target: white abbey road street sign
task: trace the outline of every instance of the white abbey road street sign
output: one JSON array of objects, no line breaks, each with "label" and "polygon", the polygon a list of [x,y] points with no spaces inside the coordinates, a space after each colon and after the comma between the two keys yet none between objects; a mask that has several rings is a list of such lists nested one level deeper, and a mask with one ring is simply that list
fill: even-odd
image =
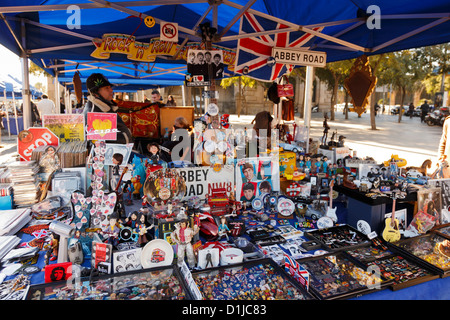
[{"label": "white abbey road street sign", "polygon": [[324,52],[312,51],[291,49],[285,48],[274,47],[272,50],[272,57],[275,59],[276,63],[290,64],[297,65],[319,67],[325,67],[326,63],[326,53]]}]

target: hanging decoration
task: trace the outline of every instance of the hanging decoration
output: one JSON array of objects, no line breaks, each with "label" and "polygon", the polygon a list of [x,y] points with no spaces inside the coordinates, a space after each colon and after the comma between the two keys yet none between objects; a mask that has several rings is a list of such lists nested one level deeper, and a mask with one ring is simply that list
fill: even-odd
[{"label": "hanging decoration", "polygon": [[349,94],[350,95],[355,112],[359,115],[363,113],[368,103],[368,100],[374,89],[377,82],[377,78],[373,75],[368,59],[366,55],[363,55],[356,59],[351,69],[349,77],[345,81],[345,87]]}]

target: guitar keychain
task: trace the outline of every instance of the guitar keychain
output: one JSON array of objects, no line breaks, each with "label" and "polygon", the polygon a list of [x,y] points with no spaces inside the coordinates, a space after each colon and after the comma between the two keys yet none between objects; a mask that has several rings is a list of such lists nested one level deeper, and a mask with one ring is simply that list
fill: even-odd
[{"label": "guitar keychain", "polygon": [[390,242],[395,242],[401,239],[401,234],[399,230],[399,222],[395,217],[395,211],[396,199],[397,195],[396,192],[392,192],[393,205],[392,206],[392,213],[391,218],[386,218],[385,223],[385,228],[383,231],[382,236],[385,241]]},{"label": "guitar keychain", "polygon": [[330,186],[330,192],[329,196],[330,200],[329,201],[329,207],[328,205],[326,216],[332,219],[334,223],[336,223],[338,219],[336,213],[337,208],[333,208],[333,203],[332,205],[333,199],[333,192],[334,180],[332,179],[329,186]]}]

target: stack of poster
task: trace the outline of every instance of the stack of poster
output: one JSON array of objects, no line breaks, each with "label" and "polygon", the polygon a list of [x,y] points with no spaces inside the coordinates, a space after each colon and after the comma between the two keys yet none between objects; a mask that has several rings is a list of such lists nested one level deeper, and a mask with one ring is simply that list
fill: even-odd
[{"label": "stack of poster", "polygon": [[20,243],[21,239],[18,237],[14,235],[10,236],[0,236],[0,259],[1,259],[6,255],[15,247]]},{"label": "stack of poster", "polygon": [[[61,142],[57,148],[57,154],[60,160],[61,168],[70,168],[82,166],[85,166],[88,153],[87,150],[87,141],[73,141],[69,142]],[[42,154],[44,153],[47,146],[37,146],[32,152],[31,159],[38,162]]]},{"label": "stack of poster", "polygon": [[37,195],[38,189],[37,174],[39,170],[38,164],[34,161],[23,162],[15,161],[8,164],[8,169],[10,173],[10,181],[12,182],[13,194],[13,200],[15,205],[19,208],[29,206],[37,202]]}]

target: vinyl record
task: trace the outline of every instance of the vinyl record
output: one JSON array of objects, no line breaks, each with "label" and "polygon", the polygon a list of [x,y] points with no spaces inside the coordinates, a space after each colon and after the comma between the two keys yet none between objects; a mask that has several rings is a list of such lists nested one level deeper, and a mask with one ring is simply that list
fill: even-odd
[{"label": "vinyl record", "polygon": [[130,241],[132,237],[133,232],[131,228],[129,227],[124,227],[120,230],[119,234],[119,238],[123,241]]}]

